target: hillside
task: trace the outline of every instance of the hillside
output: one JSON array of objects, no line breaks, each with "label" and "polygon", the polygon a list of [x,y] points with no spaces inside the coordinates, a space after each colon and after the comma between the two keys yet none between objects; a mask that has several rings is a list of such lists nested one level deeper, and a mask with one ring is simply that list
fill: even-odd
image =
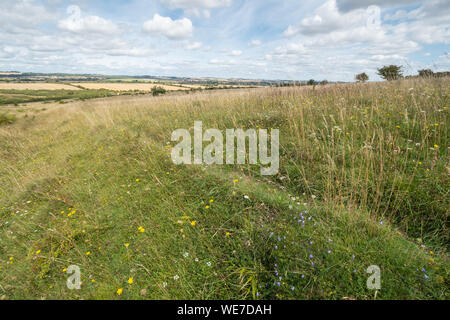
[{"label": "hillside", "polygon": [[[448,231],[449,185],[448,139],[450,79],[424,79],[368,84],[329,85],[318,87],[263,88],[205,92],[157,97],[145,96],[114,97],[66,103],[29,104],[26,108],[0,106],[0,113],[12,120],[0,123],[0,299],[417,299],[449,299]],[[223,130],[231,128],[276,128],[280,130],[280,171],[278,175],[262,177],[259,165],[207,166],[174,165],[170,156],[172,131],[179,128],[193,129],[194,121],[203,121],[203,127]],[[67,290],[67,267],[76,264],[81,268],[82,290]],[[375,264],[381,268],[381,291],[368,290],[366,268]]]}]

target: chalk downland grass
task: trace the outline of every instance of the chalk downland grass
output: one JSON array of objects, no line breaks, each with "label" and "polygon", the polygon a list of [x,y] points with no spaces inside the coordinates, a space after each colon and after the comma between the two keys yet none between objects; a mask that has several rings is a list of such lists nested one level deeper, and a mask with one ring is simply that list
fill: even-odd
[{"label": "chalk downland grass", "polygon": [[[448,299],[448,130],[449,78],[369,84],[327,86],[320,89],[278,88],[199,93],[183,96],[148,97],[144,100],[126,100],[122,97],[52,105],[32,118],[21,118],[12,124],[0,128],[0,295],[4,299],[375,299]],[[273,177],[261,177],[259,165],[207,166],[177,166],[172,163],[170,137],[174,129],[191,127],[196,119],[209,128],[276,128],[280,130],[280,173]],[[367,268],[370,264],[381,267],[381,289],[377,293],[366,288]],[[81,270],[81,290],[67,290],[68,265],[78,265]]]}]

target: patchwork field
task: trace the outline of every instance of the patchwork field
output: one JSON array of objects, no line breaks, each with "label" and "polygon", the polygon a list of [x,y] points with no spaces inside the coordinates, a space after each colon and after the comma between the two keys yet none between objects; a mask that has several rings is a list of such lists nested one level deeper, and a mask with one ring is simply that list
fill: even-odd
[{"label": "patchwork field", "polygon": [[[450,80],[445,78],[334,86],[248,89],[200,92],[187,95],[149,96],[121,96],[59,104],[30,104],[23,112],[0,106],[0,156],[0,299],[366,299],[449,299],[449,204],[448,109],[450,102]],[[204,129],[275,128],[280,130],[280,171],[276,176],[260,176],[261,165],[174,165],[169,154],[177,142],[170,141],[173,130],[181,128],[192,130],[194,121],[202,121]],[[79,266],[81,273],[81,290],[69,290],[66,285],[70,265]],[[379,266],[381,273],[381,290],[367,288],[368,266]]]},{"label": "patchwork field", "polygon": [[83,82],[81,83],[73,83],[73,85],[81,87],[88,89],[103,89],[115,91],[130,91],[134,90],[145,91],[151,91],[155,87],[160,87],[168,91],[183,90],[188,90],[190,89],[178,86],[162,85],[158,84],[146,83],[87,83]]}]

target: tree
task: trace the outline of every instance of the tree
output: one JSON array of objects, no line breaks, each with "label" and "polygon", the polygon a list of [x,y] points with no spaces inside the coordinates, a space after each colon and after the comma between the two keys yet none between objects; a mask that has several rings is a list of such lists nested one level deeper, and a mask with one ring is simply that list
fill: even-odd
[{"label": "tree", "polygon": [[329,82],[326,80],[324,80],[320,82],[320,85],[327,85]]},{"label": "tree", "polygon": [[310,79],[307,83],[307,85],[315,85],[316,83],[317,82],[313,79]]},{"label": "tree", "polygon": [[365,82],[369,80],[369,79],[368,75],[364,72],[359,74],[358,73],[355,77],[355,81],[356,80],[359,82]]},{"label": "tree", "polygon": [[389,81],[393,80],[397,80],[403,77],[402,70],[402,66],[392,65],[388,65],[390,66],[385,66],[379,69],[378,70],[378,75],[379,75],[384,79]]},{"label": "tree", "polygon": [[423,70],[418,70],[419,76],[420,77],[429,78],[434,76],[434,72],[430,69],[421,69]]}]

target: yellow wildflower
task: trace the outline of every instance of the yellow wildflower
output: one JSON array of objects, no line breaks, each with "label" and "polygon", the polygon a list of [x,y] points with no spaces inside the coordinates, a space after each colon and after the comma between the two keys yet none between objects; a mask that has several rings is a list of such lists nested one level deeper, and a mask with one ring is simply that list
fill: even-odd
[{"label": "yellow wildflower", "polygon": [[123,290],[124,289],[120,288],[115,292],[119,295],[121,295],[123,291]]},{"label": "yellow wildflower", "polygon": [[133,284],[133,282],[134,282],[132,277],[130,278],[129,278],[127,282],[129,283],[127,284]]},{"label": "yellow wildflower", "polygon": [[196,224],[196,221],[192,221],[191,224],[193,226],[197,225]]}]

